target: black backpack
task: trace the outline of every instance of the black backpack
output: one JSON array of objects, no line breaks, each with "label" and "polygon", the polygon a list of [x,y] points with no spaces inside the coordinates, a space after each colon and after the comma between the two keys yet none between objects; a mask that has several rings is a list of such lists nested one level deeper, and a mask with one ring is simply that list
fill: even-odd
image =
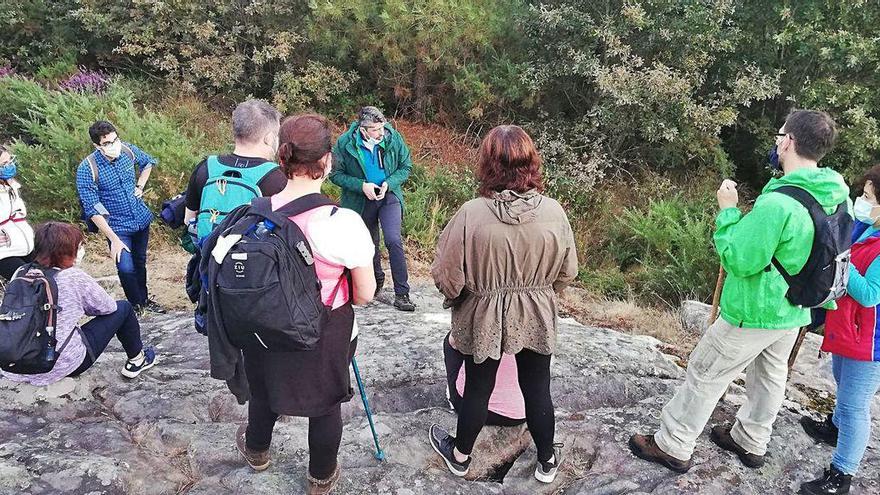
[{"label": "black backpack", "polygon": [[55,277],[58,270],[41,267],[34,262],[20,268],[7,286],[0,308],[0,370],[18,374],[38,374],[48,372],[52,370],[58,357],[69,342],[74,332],[71,333],[61,347],[56,349],[57,341],[55,335],[58,311],[62,309],[56,305],[58,292]]},{"label": "black backpack", "polygon": [[[288,218],[321,206],[334,204],[325,195],[311,194],[296,200],[273,212],[269,198],[256,198],[242,210],[236,211],[213,232],[203,256],[208,258],[208,303],[207,312],[218,316],[230,344],[242,349],[248,348],[278,352],[314,349],[320,339],[321,331],[329,316],[330,308],[325,306],[321,298],[321,284],[316,273],[310,245],[302,230]],[[241,235],[224,253],[218,253],[228,238]],[[215,254],[223,256],[219,262]]]},{"label": "black backpack", "polygon": [[795,199],[805,207],[811,216],[814,227],[814,236],[812,248],[807,262],[799,273],[792,275],[787,272],[774,256],[772,263],[790,286],[785,296],[792,304],[806,308],[818,308],[845,295],[849,274],[850,251],[852,240],[853,220],[849,213],[846,202],[841,203],[833,214],[828,215],[816,199],[806,190],[793,186],[783,186],[774,191]]}]

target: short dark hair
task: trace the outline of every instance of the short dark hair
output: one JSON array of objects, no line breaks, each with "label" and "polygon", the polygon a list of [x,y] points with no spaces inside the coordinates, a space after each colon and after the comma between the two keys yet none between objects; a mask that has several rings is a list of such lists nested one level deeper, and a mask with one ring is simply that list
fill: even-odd
[{"label": "short dark hair", "polygon": [[521,193],[533,189],[540,191],[544,189],[541,171],[541,159],[531,137],[520,126],[510,125],[503,125],[493,128],[483,140],[479,149],[476,176],[479,183],[478,193],[484,197],[489,197],[495,192],[510,190]]},{"label": "short dark hair", "polygon": [[81,230],[72,224],[50,221],[37,226],[34,236],[34,260],[43,267],[51,267],[68,268],[74,265],[80,244],[84,241],[84,236]]},{"label": "short dark hair", "polygon": [[865,173],[853,186],[852,190],[850,191],[857,192],[860,196],[864,187],[868,181],[871,181],[875,197],[880,198],[880,164],[876,164],[867,171]]},{"label": "short dark hair", "polygon": [[802,157],[817,161],[821,160],[833,147],[837,137],[837,130],[834,120],[825,112],[810,110],[794,110],[789,114],[783,127],[784,132],[793,135],[796,153]]},{"label": "short dark hair", "polygon": [[89,127],[89,134],[91,139],[94,144],[100,145],[101,138],[109,134],[118,131],[113,124],[107,121],[97,121]]},{"label": "short dark hair", "polygon": [[301,176],[306,175],[316,180],[322,178],[326,169],[320,161],[325,155],[331,151],[332,141],[332,135],[330,125],[327,119],[321,115],[312,113],[288,117],[281,125],[279,136],[279,161],[282,169],[288,178],[292,178],[297,175]]}]

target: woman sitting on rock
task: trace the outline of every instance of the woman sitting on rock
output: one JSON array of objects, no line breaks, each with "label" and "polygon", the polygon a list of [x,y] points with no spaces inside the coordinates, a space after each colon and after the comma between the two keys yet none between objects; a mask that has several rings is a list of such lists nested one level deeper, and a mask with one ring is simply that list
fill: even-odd
[{"label": "woman sitting on rock", "polygon": [[[486,425],[495,426],[515,426],[525,423],[525,403],[519,386],[517,369],[515,357],[509,354],[503,354],[499,365],[494,388],[489,398]],[[464,364],[466,356],[454,348],[451,333],[444,340],[444,359],[447,376],[447,398],[451,406],[458,414],[461,410],[466,380]]]},{"label": "woman sitting on rock", "polygon": [[[274,425],[280,415],[309,417],[309,442],[308,495],[329,494],[341,476],[337,456],[342,434],[341,404],[352,397],[349,364],[356,347],[356,332],[352,304],[363,305],[372,300],[376,287],[372,264],[375,249],[369,232],[358,213],[329,205],[317,207],[289,218],[301,228],[311,246],[324,304],[333,308],[316,348],[309,351],[271,352],[249,349],[243,351],[244,365],[251,396],[249,401],[247,425],[240,427],[237,436],[237,447],[250,466],[258,471],[268,468],[270,461],[269,449]],[[309,114],[287,118],[280,127],[279,162],[288,179],[286,188],[270,198],[273,210],[283,209],[293,201],[321,194],[321,186],[331,170],[331,128],[323,116]]]},{"label": "woman sitting on rock", "polygon": [[554,348],[557,324],[557,294],[575,278],[578,268],[574,238],[565,212],[555,200],[542,195],[541,161],[531,138],[518,126],[499,126],[489,132],[480,146],[477,169],[480,197],[464,204],[451,220],[440,237],[432,270],[434,280],[452,308],[452,335],[454,347],[465,355],[466,382],[455,438],[437,424],[430,428],[430,442],[454,475],[467,475],[474,444],[487,419],[488,406],[503,353],[515,356],[519,384],[524,398],[526,421],[537,448],[538,460],[535,478],[548,484],[555,479],[561,460],[561,444],[554,444],[555,425],[554,410],[550,393],[550,363]]},{"label": "woman sitting on rock", "polygon": [[19,267],[28,262],[32,261],[32,251],[34,243],[34,233],[26,219],[27,211],[20,193],[21,185],[15,178],[17,171],[17,164],[15,158],[5,146],[0,145],[0,277],[8,281]]},{"label": "woman sitting on rock", "polygon": [[[131,304],[124,300],[115,301],[91,276],[77,266],[84,256],[83,235],[80,229],[72,225],[59,222],[48,222],[38,226],[35,233],[34,262],[43,267],[52,267],[59,270],[55,276],[58,292],[58,306],[62,309],[57,313],[56,336],[60,353],[53,369],[47,373],[30,375],[3,373],[3,377],[9,380],[40,386],[48,385],[67,377],[75,377],[89,369],[104,351],[114,336],[119,340],[128,357],[120,373],[127,378],[135,378],[143,371],[154,366],[156,362],[156,355],[151,347],[143,347],[139,323]],[[93,316],[91,320],[78,328],[77,323],[84,316]]]},{"label": "woman sitting on rock", "polygon": [[852,240],[850,274],[846,295],[837,302],[839,308],[826,314],[824,339],[821,350],[832,354],[833,375],[838,389],[834,414],[821,423],[805,416],[801,421],[806,432],[815,439],[836,447],[829,468],[822,477],[801,486],[801,493],[810,495],[829,494],[839,495],[849,493],[852,478],[857,472],[871,436],[871,405],[880,385],[880,322],[877,312],[880,296],[880,201],[880,164],[870,169],[862,180],[863,195],[856,199],[853,210],[856,220]]}]

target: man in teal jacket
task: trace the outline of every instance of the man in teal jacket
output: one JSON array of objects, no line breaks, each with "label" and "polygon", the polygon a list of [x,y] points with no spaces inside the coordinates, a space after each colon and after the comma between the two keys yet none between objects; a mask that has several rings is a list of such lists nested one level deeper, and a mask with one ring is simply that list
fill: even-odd
[{"label": "man in teal jacket", "polygon": [[737,208],[738,196],[735,182],[725,179],[717,193],[720,210],[716,219],[715,245],[722,265],[728,274],[721,297],[721,316],[706,332],[690,356],[685,381],[662,411],[660,429],[653,435],[632,435],[629,445],[634,455],[683,473],[691,467],[695,443],[729,384],[746,368],[746,402],[740,407],[733,426],[718,425],[711,430],[711,440],[723,449],[734,452],[746,467],[757,468],[763,464],[774,421],[783,400],[787,378],[787,361],[800,327],[810,323],[810,309],[792,305],[786,297],[788,285],[772,263],[774,256],[789,274],[797,274],[804,267],[811,252],[814,228],[809,212],[796,200],[775,190],[783,186],[797,186],[809,192],[830,214],[848,200],[849,190],[842,176],[830,169],[818,167],[818,162],[832,147],[837,134],[833,120],[823,112],[799,110],[791,113],[777,135],[776,144],[770,153],[771,167],[784,172],[784,177],[771,179],[757,199],[751,212],[745,215]]},{"label": "man in teal jacket", "polygon": [[329,180],[342,188],[341,206],[359,212],[372,236],[375,245],[374,268],[377,284],[377,294],[382,290],[385,279],[379,247],[379,230],[380,226],[389,255],[395,294],[394,306],[401,311],[415,311],[415,306],[409,298],[408,272],[402,239],[403,196],[402,185],[408,179],[412,166],[410,152],[402,137],[385,118],[381,111],[375,107],[368,106],[361,109],[357,120],[339,138],[333,149],[333,168]]}]

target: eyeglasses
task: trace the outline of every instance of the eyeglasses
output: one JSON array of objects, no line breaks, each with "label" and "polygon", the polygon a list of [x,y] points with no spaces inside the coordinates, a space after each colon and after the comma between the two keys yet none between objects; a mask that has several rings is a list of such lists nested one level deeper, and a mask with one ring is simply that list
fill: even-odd
[{"label": "eyeglasses", "polygon": [[111,141],[104,142],[99,145],[101,147],[106,148],[115,144],[119,141],[119,137],[117,136],[116,138]]},{"label": "eyeglasses", "polygon": [[793,140],[795,138],[789,133],[780,133],[778,132],[774,134],[777,137],[783,137],[787,136],[791,139]]}]

